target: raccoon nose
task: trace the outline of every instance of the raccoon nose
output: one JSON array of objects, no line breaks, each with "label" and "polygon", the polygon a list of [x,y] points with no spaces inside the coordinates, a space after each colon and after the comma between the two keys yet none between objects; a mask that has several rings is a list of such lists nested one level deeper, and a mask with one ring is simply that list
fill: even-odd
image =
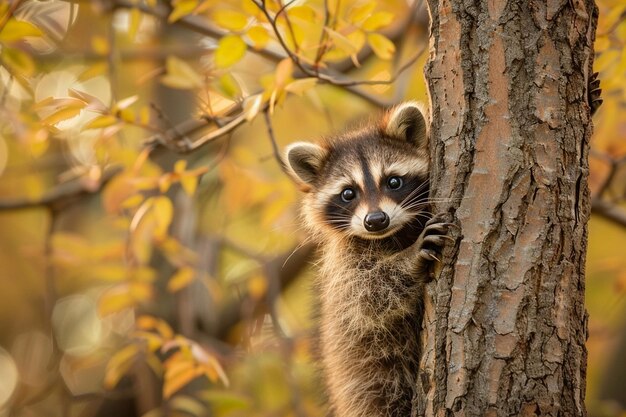
[{"label": "raccoon nose", "polygon": [[367,230],[371,232],[376,232],[384,230],[390,224],[390,220],[387,214],[382,211],[377,212],[373,212],[366,215],[364,219],[364,225]]}]

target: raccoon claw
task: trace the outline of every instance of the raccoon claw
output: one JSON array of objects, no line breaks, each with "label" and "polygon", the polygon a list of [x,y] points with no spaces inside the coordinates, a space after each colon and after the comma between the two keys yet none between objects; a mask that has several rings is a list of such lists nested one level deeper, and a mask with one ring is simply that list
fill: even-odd
[{"label": "raccoon claw", "polygon": [[588,87],[588,100],[590,107],[592,116],[594,115],[603,102],[603,100],[601,97],[602,90],[600,87],[600,81],[598,78],[598,72],[593,73],[589,80]]},{"label": "raccoon claw", "polygon": [[447,241],[455,241],[454,237],[447,235],[451,227],[457,227],[453,224],[446,221],[447,214],[442,213],[437,215],[436,215],[427,222],[418,242],[419,248],[418,255],[421,260],[428,262],[436,261],[441,262],[441,253]]}]

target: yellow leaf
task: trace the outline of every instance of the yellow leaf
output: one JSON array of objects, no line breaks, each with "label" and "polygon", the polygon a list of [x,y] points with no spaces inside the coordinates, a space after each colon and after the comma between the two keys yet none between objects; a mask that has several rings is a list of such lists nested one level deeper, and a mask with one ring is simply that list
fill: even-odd
[{"label": "yellow leaf", "polygon": [[31,56],[19,49],[4,47],[1,54],[3,63],[12,70],[22,76],[29,77],[33,75],[36,68],[35,63]]},{"label": "yellow leaf", "polygon": [[149,300],[152,296],[153,292],[153,288],[151,284],[142,282],[131,282],[129,285],[129,292],[135,303]]},{"label": "yellow leaf", "polygon": [[247,16],[239,12],[230,10],[217,10],[212,13],[213,20],[217,25],[225,29],[233,31],[241,31],[246,27],[248,19]]},{"label": "yellow leaf", "polygon": [[112,125],[118,122],[117,118],[111,115],[102,115],[96,117],[86,124],[83,130],[93,129],[97,129],[107,127]]},{"label": "yellow leaf", "polygon": [[174,165],[174,172],[180,174],[184,172],[185,172],[187,165],[187,161],[183,159],[176,161]]},{"label": "yellow leaf", "polygon": [[317,78],[312,77],[308,78],[299,79],[288,84],[285,88],[286,91],[293,93],[297,95],[302,96],[305,92],[314,87],[317,83]]},{"label": "yellow leaf", "polygon": [[77,81],[84,81],[107,73],[108,69],[108,62],[100,62],[98,63],[94,63],[81,73],[78,76]]},{"label": "yellow leaf", "polygon": [[259,25],[257,25],[252,27],[248,30],[247,35],[253,43],[253,47],[258,50],[262,49],[266,46],[270,39],[269,34],[265,28]]},{"label": "yellow leaf", "polygon": [[227,35],[220,39],[218,46],[215,52],[215,63],[218,68],[226,68],[233,65],[243,58],[247,47],[244,41],[238,35]]},{"label": "yellow leaf", "polygon": [[203,85],[202,78],[191,66],[184,61],[173,56],[168,56],[166,63],[166,74],[161,78],[161,82],[170,88],[181,89],[192,89],[200,87]]},{"label": "yellow leaf", "polygon": [[388,38],[381,34],[377,33],[369,33],[367,37],[368,42],[374,52],[379,58],[384,60],[388,60],[392,58],[395,52],[395,45]]},{"label": "yellow leaf", "polygon": [[377,1],[369,1],[361,5],[352,7],[348,15],[348,20],[352,23],[356,23],[361,21],[367,18],[372,13],[376,6]]},{"label": "yellow leaf", "polygon": [[275,85],[277,89],[282,89],[287,82],[291,80],[291,78],[293,71],[293,62],[290,58],[286,58],[278,63],[275,74]]},{"label": "yellow leaf", "polygon": [[236,79],[232,75],[231,73],[227,73],[219,78],[219,84],[221,92],[223,92],[225,96],[233,99],[241,95],[241,89]]},{"label": "yellow leaf", "polygon": [[108,290],[100,297],[98,305],[98,311],[101,316],[105,316],[105,315],[118,312],[135,305],[135,301],[130,293],[127,285],[119,285]]},{"label": "yellow leaf", "polygon": [[143,202],[144,198],[142,194],[135,194],[126,199],[121,203],[121,207],[127,209],[136,207]]},{"label": "yellow leaf", "polygon": [[160,177],[158,183],[159,191],[162,193],[166,193],[169,189],[171,187],[172,181],[172,175],[170,174],[165,174]]},{"label": "yellow leaf", "polygon": [[130,11],[129,16],[128,35],[131,41],[134,41],[135,38],[141,23],[142,17],[143,15],[140,10],[136,8],[132,8]]},{"label": "yellow leaf", "polygon": [[311,22],[315,20],[316,14],[315,10],[311,7],[307,5],[302,5],[298,6],[293,6],[288,9],[288,16],[291,18],[296,18]]},{"label": "yellow leaf", "polygon": [[168,282],[167,287],[168,291],[172,292],[176,292],[185,287],[189,285],[193,280],[195,276],[195,270],[190,267],[182,267],[172,276]]},{"label": "yellow leaf", "polygon": [[389,12],[377,12],[367,18],[361,27],[364,30],[369,31],[373,31],[383,27],[387,26],[392,23],[394,18],[394,14]]},{"label": "yellow leaf", "polygon": [[197,0],[183,0],[178,2],[177,2],[174,8],[168,18],[168,23],[172,23],[187,15],[191,14],[195,9],[198,4]]},{"label": "yellow leaf", "polygon": [[154,282],[156,275],[155,270],[149,267],[145,266],[141,266],[136,268],[135,268],[130,272],[130,276],[129,278],[133,281],[139,282],[150,283]]},{"label": "yellow leaf", "polygon": [[196,367],[194,363],[190,361],[180,361],[174,365],[168,367],[165,373],[165,378],[163,388],[163,397],[166,399],[170,398],[172,394],[178,391],[198,376],[196,371]]},{"label": "yellow leaf", "polygon": [[123,121],[130,123],[135,123],[136,117],[135,111],[132,109],[122,109],[124,110],[120,110],[117,112],[117,116]]},{"label": "yellow leaf", "polygon": [[149,352],[154,352],[160,348],[163,344],[163,339],[158,335],[151,332],[147,332],[137,331],[132,334],[134,338],[140,339],[146,343]]},{"label": "yellow leaf", "polygon": [[122,377],[129,371],[134,362],[139,351],[137,345],[131,344],[120,350],[111,358],[107,364],[105,372],[104,383],[105,388],[110,389],[114,388]]},{"label": "yellow leaf", "polygon": [[116,176],[109,181],[103,191],[102,199],[102,203],[107,213],[111,214],[116,213],[122,208],[122,203],[132,196],[136,194],[138,189],[135,185],[135,179],[130,174],[124,173]]},{"label": "yellow leaf", "polygon": [[154,236],[157,238],[164,238],[167,234],[173,215],[173,205],[170,199],[164,196],[160,196],[158,197],[154,197],[153,201],[153,205],[152,209],[154,213],[156,222],[156,226],[154,232]]},{"label": "yellow leaf", "polygon": [[126,277],[127,271],[126,267],[122,265],[101,264],[99,265],[90,265],[88,271],[90,278],[94,280],[100,280],[112,282],[118,282],[124,280]]},{"label": "yellow leaf", "polygon": [[43,32],[36,26],[29,22],[16,20],[15,18],[10,18],[6,23],[4,27],[0,33],[0,42],[11,42],[20,40],[28,36],[32,36],[39,37],[43,36]]},{"label": "yellow leaf", "polygon": [[327,27],[325,29],[332,40],[336,48],[337,48],[348,55],[356,54],[358,50],[354,44],[345,36]]},{"label": "yellow leaf", "polygon": [[60,122],[74,117],[78,115],[82,110],[82,108],[74,107],[68,107],[57,111],[48,116],[41,120],[41,123],[45,125],[54,125]]},{"label": "yellow leaf", "polygon": [[165,340],[169,340],[174,337],[174,333],[168,323],[161,319],[151,316],[143,315],[138,318],[136,322],[136,326],[140,329],[147,330],[156,330]]},{"label": "yellow leaf", "polygon": [[181,175],[180,182],[182,187],[187,194],[187,195],[191,196],[194,194],[197,187],[198,182],[198,178],[195,176],[187,174],[186,174],[182,176]]}]

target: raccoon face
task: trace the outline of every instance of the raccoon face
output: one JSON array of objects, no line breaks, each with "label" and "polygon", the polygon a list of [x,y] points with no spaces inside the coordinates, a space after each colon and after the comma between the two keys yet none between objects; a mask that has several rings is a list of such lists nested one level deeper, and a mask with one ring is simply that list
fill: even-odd
[{"label": "raccoon face", "polygon": [[285,160],[290,173],[306,193],[303,209],[307,224],[314,231],[337,237],[352,237],[368,240],[380,240],[393,237],[415,239],[421,230],[428,211],[428,177],[429,159],[425,120],[416,103],[408,102],[396,107],[387,113],[379,125],[348,132],[321,145],[302,142],[294,143],[287,148]]}]

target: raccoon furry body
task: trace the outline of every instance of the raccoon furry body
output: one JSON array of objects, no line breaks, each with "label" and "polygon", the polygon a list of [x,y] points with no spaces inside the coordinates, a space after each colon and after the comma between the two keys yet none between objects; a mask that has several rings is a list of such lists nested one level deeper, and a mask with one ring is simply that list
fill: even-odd
[{"label": "raccoon furry body", "polygon": [[429,158],[425,119],[416,104],[409,101],[388,112],[379,124],[352,131],[326,141],[320,145],[302,142],[290,145],[286,152],[287,167],[304,192],[303,215],[306,226],[319,244],[321,252],[320,274],[315,285],[320,305],[320,359],[333,414],[337,417],[410,417],[419,364],[419,332],[421,327],[424,284],[429,280],[432,262],[437,259],[446,240],[449,224],[445,223],[442,215],[431,217],[428,196]]}]

